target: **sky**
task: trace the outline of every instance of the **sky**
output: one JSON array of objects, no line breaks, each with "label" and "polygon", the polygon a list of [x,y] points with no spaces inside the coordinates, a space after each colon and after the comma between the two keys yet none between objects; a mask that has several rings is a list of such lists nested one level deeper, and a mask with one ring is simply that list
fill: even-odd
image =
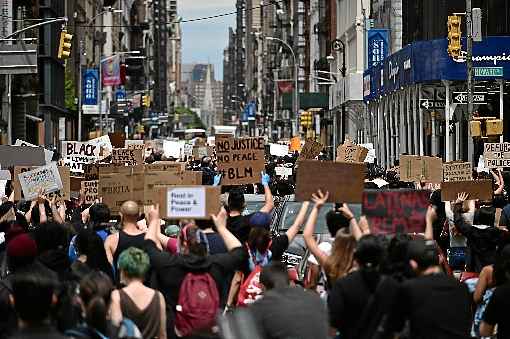
[{"label": "sky", "polygon": [[[182,63],[191,63],[195,62],[204,63],[210,62],[214,65],[216,80],[222,80],[223,74],[223,49],[228,45],[228,26],[235,27],[235,15],[218,18],[187,23],[185,22],[181,23],[182,35]],[[178,10],[178,15],[184,20],[210,16],[235,11],[235,0],[178,0],[177,6]]]}]

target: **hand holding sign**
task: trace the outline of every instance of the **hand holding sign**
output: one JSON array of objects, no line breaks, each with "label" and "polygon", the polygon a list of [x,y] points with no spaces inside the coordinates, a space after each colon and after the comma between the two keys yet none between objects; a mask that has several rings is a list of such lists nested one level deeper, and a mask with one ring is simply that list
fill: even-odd
[{"label": "hand holding sign", "polygon": [[321,190],[318,190],[317,193],[312,194],[312,198],[311,199],[317,209],[320,209],[327,201],[329,197],[329,192],[326,192],[324,195]]},{"label": "hand holding sign", "polygon": [[469,194],[465,192],[462,192],[457,195],[457,198],[455,202],[457,204],[461,204],[465,201],[466,201],[469,196]]}]

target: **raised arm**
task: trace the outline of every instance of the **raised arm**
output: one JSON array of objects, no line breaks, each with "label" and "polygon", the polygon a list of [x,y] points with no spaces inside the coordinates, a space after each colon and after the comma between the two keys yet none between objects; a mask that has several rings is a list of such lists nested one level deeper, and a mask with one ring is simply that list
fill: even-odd
[{"label": "raised arm", "polygon": [[315,226],[320,209],[325,204],[329,197],[329,191],[324,194],[319,190],[317,193],[312,195],[312,202],[315,204],[308,218],[303,234],[304,239],[307,246],[310,251],[315,257],[320,265],[324,267],[324,263],[325,264],[328,257],[326,254],[321,251],[314,237]]},{"label": "raised arm", "polygon": [[293,225],[287,230],[286,234],[288,238],[290,244],[299,231],[304,221],[309,204],[309,202],[303,202],[301,206],[300,210],[294,221]]},{"label": "raised arm", "polygon": [[161,244],[159,239],[159,235],[161,232],[160,228],[161,226],[159,209],[159,205],[152,205],[148,211],[148,220],[149,222],[147,230],[145,234],[145,239],[153,241],[160,250],[162,249]]},{"label": "raised arm", "polygon": [[227,213],[223,207],[217,215],[212,215],[213,221],[217,229],[218,234],[221,236],[228,251],[230,251],[234,249],[242,246],[239,240],[228,230],[226,226],[227,222]]},{"label": "raised arm", "polygon": [[264,188],[265,201],[265,205],[261,208],[261,212],[269,213],[273,210],[274,206],[273,196],[271,191],[269,187],[270,177],[269,175],[264,173],[265,172],[261,172],[261,182]]},{"label": "raised arm", "polygon": [[425,232],[424,236],[426,240],[433,240],[433,223],[437,218],[437,214],[434,207],[430,204],[429,206],[426,213],[426,225]]},{"label": "raised arm", "polygon": [[57,206],[56,201],[56,197],[54,194],[53,196],[49,201],[50,207],[53,215],[54,221],[60,224],[62,224],[64,223],[64,219],[62,218],[58,207]]},{"label": "raised arm", "polygon": [[365,224],[359,225],[351,210],[349,209],[348,205],[344,203],[342,207],[339,210],[344,216],[350,220],[349,223],[349,228],[351,233],[357,241],[364,235],[371,233],[367,225],[365,228]]},{"label": "raised arm", "polygon": [[462,235],[466,236],[470,233],[471,229],[471,226],[466,222],[461,213],[462,211],[462,206],[463,202],[467,199],[469,195],[467,193],[463,192],[459,193],[457,198],[453,209],[454,215],[454,223],[458,230]]}]

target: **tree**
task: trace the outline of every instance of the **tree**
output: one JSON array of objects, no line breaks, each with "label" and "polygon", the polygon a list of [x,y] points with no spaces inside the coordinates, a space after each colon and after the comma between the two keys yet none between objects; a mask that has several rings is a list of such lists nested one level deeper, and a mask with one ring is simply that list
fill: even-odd
[{"label": "tree", "polygon": [[65,96],[64,100],[65,106],[68,110],[73,111],[77,111],[76,96],[76,88],[73,74],[66,66],[65,75],[65,90],[64,94]]}]

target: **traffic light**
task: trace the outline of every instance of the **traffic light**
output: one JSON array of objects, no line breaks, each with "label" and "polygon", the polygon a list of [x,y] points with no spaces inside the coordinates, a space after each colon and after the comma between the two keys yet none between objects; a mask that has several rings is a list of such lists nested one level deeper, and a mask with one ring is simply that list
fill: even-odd
[{"label": "traffic light", "polygon": [[462,35],[461,30],[461,17],[457,15],[448,16],[448,54],[455,59],[458,59],[460,56],[462,47],[461,44],[461,39]]},{"label": "traffic light", "polygon": [[148,95],[143,95],[142,98],[142,105],[145,107],[150,107],[150,96]]},{"label": "traffic light", "polygon": [[71,42],[73,35],[67,33],[67,30],[63,29],[60,34],[60,40],[58,54],[58,58],[61,59],[66,59],[70,57],[71,51]]},{"label": "traffic light", "polygon": [[300,118],[300,122],[303,127],[307,127],[308,128],[312,127],[312,113],[310,112],[302,112]]}]

